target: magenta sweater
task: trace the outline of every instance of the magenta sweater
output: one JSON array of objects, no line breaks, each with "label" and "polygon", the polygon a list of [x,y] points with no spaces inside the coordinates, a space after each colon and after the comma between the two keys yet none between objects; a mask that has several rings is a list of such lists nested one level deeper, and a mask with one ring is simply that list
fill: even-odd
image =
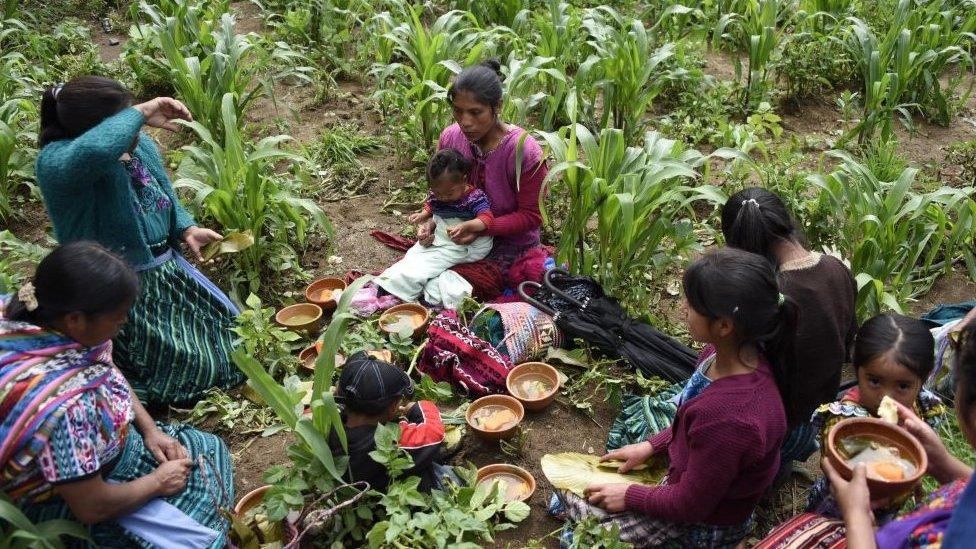
[{"label": "magenta sweater", "polygon": [[515,166],[517,148],[521,136],[527,132],[523,129],[514,125],[495,150],[482,157],[464,135],[458,124],[454,124],[442,131],[437,149],[454,148],[474,163],[470,178],[471,184],[483,190],[488,196],[494,218],[485,233],[494,237],[493,255],[517,252],[526,248],[539,245],[542,219],[539,205],[539,201],[542,184],[548,172],[541,147],[533,137],[527,136],[524,142],[521,177],[517,186]]},{"label": "magenta sweater", "polygon": [[667,451],[670,463],[666,484],[659,486],[630,485],[626,494],[627,510],[676,523],[727,526],[741,524],[749,517],[761,497],[774,480],[780,464],[779,451],[787,430],[785,412],[769,364],[762,359],[758,369],[753,373],[730,376],[713,381],[703,392],[680,407],[671,427],[650,438],[655,455]]}]

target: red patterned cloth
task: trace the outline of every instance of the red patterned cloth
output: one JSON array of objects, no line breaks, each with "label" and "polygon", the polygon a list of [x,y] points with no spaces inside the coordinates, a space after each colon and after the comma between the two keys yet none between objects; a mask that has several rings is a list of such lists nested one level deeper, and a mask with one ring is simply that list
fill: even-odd
[{"label": "red patterned cloth", "polygon": [[509,360],[488,343],[474,335],[468,328],[461,324],[456,313],[446,309],[436,316],[428,328],[428,342],[421,353],[417,365],[418,370],[428,374],[436,381],[446,381],[473,397],[506,392],[505,380],[513,365]]}]

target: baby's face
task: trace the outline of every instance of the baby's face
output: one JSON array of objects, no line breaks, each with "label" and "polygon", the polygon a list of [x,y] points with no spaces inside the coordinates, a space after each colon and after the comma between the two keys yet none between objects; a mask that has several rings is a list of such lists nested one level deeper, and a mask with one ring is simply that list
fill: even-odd
[{"label": "baby's face", "polygon": [[458,174],[445,173],[430,185],[430,189],[435,198],[442,202],[454,202],[462,198],[466,189],[467,184],[463,177],[459,177]]}]

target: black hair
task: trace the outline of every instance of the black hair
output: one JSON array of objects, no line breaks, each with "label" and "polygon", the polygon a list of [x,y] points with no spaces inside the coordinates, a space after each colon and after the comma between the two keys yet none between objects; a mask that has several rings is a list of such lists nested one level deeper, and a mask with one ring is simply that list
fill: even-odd
[{"label": "black hair", "polygon": [[124,305],[133,303],[139,292],[139,279],[134,270],[121,258],[95,242],[85,241],[75,241],[58,247],[41,260],[31,281],[38,306],[32,312],[17,296],[15,292],[6,308],[5,316],[10,320],[22,321],[49,328],[51,323],[69,313],[80,312],[88,316],[95,316],[115,311]]},{"label": "black hair", "polygon": [[484,61],[474,66],[464,69],[456,78],[449,88],[447,94],[448,100],[452,103],[458,92],[466,92],[471,94],[477,102],[489,106],[494,111],[501,103],[503,95],[502,84],[504,76],[501,71],[501,65],[497,59],[492,58]]},{"label": "black hair", "polygon": [[953,363],[956,384],[955,405],[963,414],[965,418],[970,416],[972,406],[976,401],[976,323],[971,323],[958,334],[958,346],[955,352],[955,358]]},{"label": "black hair", "polygon": [[796,303],[780,294],[776,274],[772,266],[762,256],[735,248],[721,248],[707,254],[689,266],[683,276],[684,293],[689,306],[698,313],[711,319],[727,318],[731,320],[741,345],[754,344],[771,364],[790,425],[805,420],[796,395],[799,385],[796,368],[792,367],[794,354],[793,341],[799,314]]},{"label": "black hair", "polygon": [[445,148],[436,152],[430,159],[427,166],[427,176],[428,182],[432,184],[440,178],[446,173],[456,174],[460,177],[467,177],[472,167],[472,162],[466,158],[457,150],[453,148]]},{"label": "black hair", "polygon": [[741,190],[730,197],[721,209],[721,227],[727,245],[764,256],[778,269],[778,260],[773,252],[774,244],[782,240],[799,240],[797,228],[793,218],[782,199],[776,194],[760,187],[752,187]]},{"label": "black hair", "polygon": [[856,371],[885,354],[893,353],[893,359],[899,364],[905,367],[924,382],[928,378],[934,367],[935,346],[934,339],[927,325],[921,320],[897,314],[883,314],[871,318],[862,324],[855,336],[853,352],[853,365]]},{"label": "black hair", "polygon": [[63,85],[49,88],[44,91],[41,102],[40,127],[38,138],[39,146],[43,147],[50,142],[77,137],[97,125],[105,119],[130,106],[134,99],[133,93],[116,80],[97,76],[79,76]]}]

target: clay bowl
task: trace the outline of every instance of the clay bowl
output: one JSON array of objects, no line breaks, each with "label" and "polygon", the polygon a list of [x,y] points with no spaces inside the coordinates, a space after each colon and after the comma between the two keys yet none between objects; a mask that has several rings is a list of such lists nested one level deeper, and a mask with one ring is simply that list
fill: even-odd
[{"label": "clay bowl", "polygon": [[[309,334],[318,328],[322,319],[323,311],[319,306],[311,303],[301,303],[282,308],[275,314],[275,319],[278,324],[290,330],[297,332],[303,332]],[[296,317],[305,317],[296,321]]]},{"label": "clay bowl", "polygon": [[[469,407],[466,413],[466,422],[476,435],[486,440],[495,440],[508,439],[512,437],[516,434],[518,426],[524,417],[524,407],[518,400],[511,396],[497,394],[482,397],[474,401]],[[516,423],[507,429],[493,431],[478,427],[473,417],[476,412],[487,406],[501,406],[507,408],[516,414]]]},{"label": "clay bowl", "polygon": [[509,474],[518,477],[524,481],[528,487],[528,491],[518,498],[514,498],[509,501],[525,501],[529,499],[536,489],[536,482],[533,476],[529,472],[522,468],[511,464],[500,463],[487,465],[478,469],[476,475],[476,484],[480,484],[484,481],[489,480],[487,477],[498,474]]},{"label": "clay bowl", "polygon": [[[315,345],[304,348],[299,354],[298,357],[301,363],[303,369],[313,374],[315,370],[315,362],[319,356],[319,352],[316,346]],[[336,368],[340,368],[345,362],[345,356],[340,353],[336,353],[335,360],[335,364]]]},{"label": "clay bowl", "polygon": [[234,513],[238,516],[243,516],[250,510],[262,502],[262,500],[265,494],[271,487],[271,485],[265,485],[249,492],[242,497],[234,507]]},{"label": "clay bowl", "polygon": [[[507,392],[520,401],[527,411],[540,411],[548,407],[556,397],[560,386],[558,371],[553,367],[543,362],[527,362],[517,366],[510,371],[506,379]],[[551,388],[548,392],[537,398],[529,398],[520,391],[519,384],[527,376],[534,378],[543,378]]]},{"label": "clay bowl", "polygon": [[336,290],[343,291],[346,289],[346,284],[342,279],[336,278],[324,278],[315,281],[308,286],[305,291],[305,295],[306,301],[317,305],[325,311],[329,311],[334,310],[337,306],[337,300],[332,298],[332,292]]},{"label": "clay bowl", "polygon": [[396,330],[389,327],[389,325],[395,322],[397,316],[408,314],[413,316],[413,323],[415,327],[412,336],[415,339],[420,337],[424,330],[428,322],[430,314],[426,308],[416,303],[405,303],[388,308],[379,318],[379,326],[385,333],[396,333]]},{"label": "clay bowl", "polygon": [[846,480],[850,480],[854,472],[837,448],[838,441],[848,437],[863,437],[897,447],[901,456],[914,463],[917,468],[915,474],[908,478],[897,481],[887,481],[868,476],[867,481],[872,500],[898,497],[909,493],[918,483],[927,470],[927,455],[918,440],[903,428],[876,418],[849,418],[839,422],[829,431],[827,441],[827,456],[835,470]]}]

